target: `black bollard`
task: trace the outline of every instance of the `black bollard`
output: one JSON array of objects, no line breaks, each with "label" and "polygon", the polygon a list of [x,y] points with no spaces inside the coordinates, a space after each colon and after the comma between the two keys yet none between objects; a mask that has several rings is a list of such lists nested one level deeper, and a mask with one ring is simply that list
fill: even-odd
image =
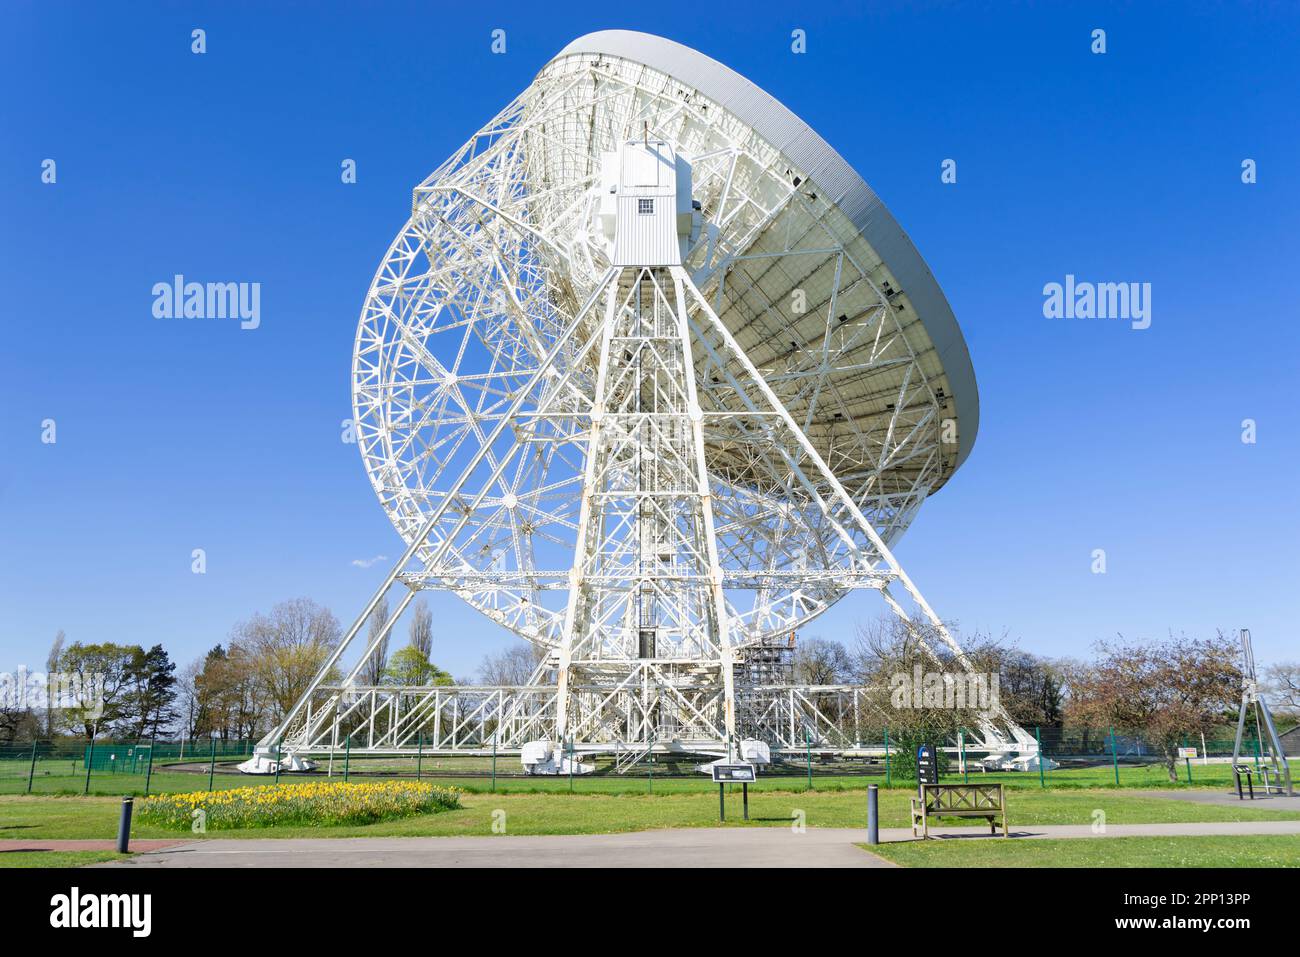
[{"label": "black bollard", "polygon": [[129,846],[130,830],[133,806],[133,797],[124,797],[122,802],[117,842],[117,851],[124,854],[129,852]]},{"label": "black bollard", "polygon": [[879,844],[878,823],[878,786],[873,784],[868,786],[867,805],[867,842],[870,846]]}]

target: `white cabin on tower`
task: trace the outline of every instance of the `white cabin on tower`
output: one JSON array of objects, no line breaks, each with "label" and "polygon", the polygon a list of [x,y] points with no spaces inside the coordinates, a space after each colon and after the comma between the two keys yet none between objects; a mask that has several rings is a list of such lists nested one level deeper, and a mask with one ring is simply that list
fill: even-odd
[{"label": "white cabin on tower", "polygon": [[598,213],[602,232],[609,246],[612,266],[659,266],[680,265],[690,242],[697,233],[699,216],[691,197],[691,165],[666,143],[647,138],[624,143],[618,152],[603,153],[601,159],[601,193]]}]

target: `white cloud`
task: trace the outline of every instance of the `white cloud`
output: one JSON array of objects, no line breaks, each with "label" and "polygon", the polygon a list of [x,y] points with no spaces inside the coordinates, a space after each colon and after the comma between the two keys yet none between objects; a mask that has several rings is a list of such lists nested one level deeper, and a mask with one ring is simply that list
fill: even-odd
[{"label": "white cloud", "polygon": [[381,561],[385,560],[388,556],[384,555],[378,555],[369,559],[358,559],[352,560],[351,564],[355,567],[362,568],[368,568]]}]

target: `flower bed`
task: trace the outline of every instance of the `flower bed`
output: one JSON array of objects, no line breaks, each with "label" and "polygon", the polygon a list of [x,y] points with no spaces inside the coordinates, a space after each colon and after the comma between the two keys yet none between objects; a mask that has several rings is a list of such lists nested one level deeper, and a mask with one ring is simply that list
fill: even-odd
[{"label": "flower bed", "polygon": [[137,801],[136,813],[138,821],[176,830],[214,830],[263,827],[282,825],[313,826],[356,825],[459,808],[459,789],[405,781],[354,783],[319,781],[153,796]]}]

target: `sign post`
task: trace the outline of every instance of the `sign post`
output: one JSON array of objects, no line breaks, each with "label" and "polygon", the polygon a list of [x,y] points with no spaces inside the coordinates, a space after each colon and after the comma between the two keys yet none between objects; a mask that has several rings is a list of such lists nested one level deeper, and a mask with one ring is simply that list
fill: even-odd
[{"label": "sign post", "polygon": [[725,785],[729,783],[742,783],[745,819],[748,820],[747,784],[756,780],[756,774],[754,765],[749,763],[716,763],[710,766],[712,779],[715,783],[719,783],[719,799],[720,821],[725,822]]},{"label": "sign post", "polygon": [[924,744],[917,748],[916,756],[917,768],[918,796],[924,797],[923,786],[927,784],[934,785],[939,784],[939,777],[937,763],[937,753],[932,746]]}]

